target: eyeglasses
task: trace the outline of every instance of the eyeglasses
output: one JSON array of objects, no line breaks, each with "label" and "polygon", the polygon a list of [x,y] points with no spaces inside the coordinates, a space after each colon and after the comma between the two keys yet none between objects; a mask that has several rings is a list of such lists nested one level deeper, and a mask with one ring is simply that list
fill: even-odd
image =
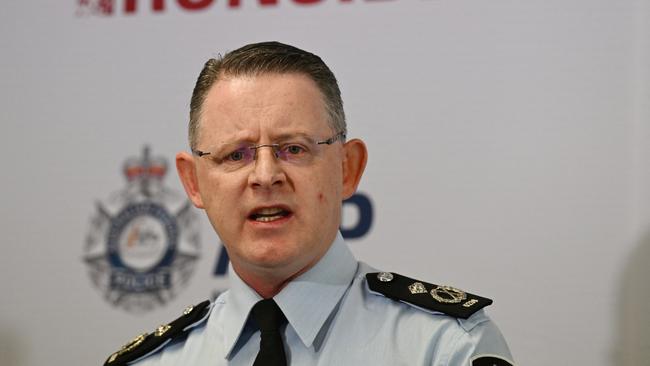
[{"label": "eyeglasses", "polygon": [[268,144],[248,144],[244,142],[236,143],[225,143],[210,151],[205,151],[194,149],[191,151],[199,157],[207,157],[221,170],[228,172],[234,171],[249,165],[256,160],[257,151],[261,148],[268,147],[273,149],[275,157],[281,161],[293,165],[301,166],[308,165],[313,162],[314,158],[320,154],[322,145],[330,145],[339,140],[344,142],[346,135],[342,131],[329,138],[321,141],[302,134],[286,136],[276,143]]}]

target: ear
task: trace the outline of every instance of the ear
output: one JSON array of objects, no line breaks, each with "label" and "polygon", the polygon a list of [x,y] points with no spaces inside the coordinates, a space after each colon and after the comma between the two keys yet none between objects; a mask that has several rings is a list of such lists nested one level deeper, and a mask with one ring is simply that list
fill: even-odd
[{"label": "ear", "polygon": [[201,195],[200,194],[194,157],[190,154],[186,152],[181,152],[176,155],[176,165],[179,177],[189,198],[197,208],[204,208]]},{"label": "ear", "polygon": [[343,191],[342,189],[343,199],[349,199],[355,192],[365,169],[368,154],[364,141],[357,139],[352,139],[344,144],[343,171]]}]

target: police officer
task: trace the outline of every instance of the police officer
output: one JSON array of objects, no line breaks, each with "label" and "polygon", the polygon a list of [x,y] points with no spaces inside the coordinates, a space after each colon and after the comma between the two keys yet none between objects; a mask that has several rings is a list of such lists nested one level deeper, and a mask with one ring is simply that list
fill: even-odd
[{"label": "police officer", "polygon": [[177,154],[176,165],[187,195],[196,207],[203,209],[225,246],[231,261],[230,288],[216,299],[186,309],[179,319],[139,336],[108,357],[106,365],[357,365],[513,365],[512,359],[501,333],[483,310],[492,300],[451,287],[424,282],[389,272],[380,272],[355,259],[339,232],[342,201],[354,194],[366,166],[367,150],[361,139],[346,139],[347,130],[339,88],[332,72],[317,55],[275,41],[246,45],[218,59],[209,59],[200,73],[191,100],[189,135],[190,151]]}]

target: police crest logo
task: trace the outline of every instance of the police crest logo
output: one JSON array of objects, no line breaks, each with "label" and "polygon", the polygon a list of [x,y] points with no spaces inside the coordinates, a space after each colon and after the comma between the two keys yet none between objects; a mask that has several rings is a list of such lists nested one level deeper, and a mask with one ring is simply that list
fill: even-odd
[{"label": "police crest logo", "polygon": [[92,283],[101,291],[108,302],[129,312],[143,312],[164,304],[175,297],[178,290],[188,282],[194,270],[195,265],[200,256],[200,244],[197,214],[184,194],[173,191],[163,185],[163,179],[167,171],[167,164],[164,158],[151,156],[149,148],[145,147],[142,156],[130,158],[124,163],[123,172],[127,181],[126,187],[110,196],[108,200],[96,203],[96,212],[92,218],[84,249],[84,258]]}]

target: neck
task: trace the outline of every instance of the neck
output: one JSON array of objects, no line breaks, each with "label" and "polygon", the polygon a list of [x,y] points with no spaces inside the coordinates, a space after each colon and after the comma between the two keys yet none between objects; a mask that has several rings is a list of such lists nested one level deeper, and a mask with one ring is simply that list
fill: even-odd
[{"label": "neck", "polygon": [[[279,265],[275,267],[262,267],[235,261],[231,259],[232,268],[245,283],[259,294],[264,299],[272,298],[282,291],[286,285],[315,266],[323,257],[331,247],[332,243],[330,245],[321,249],[322,251],[315,256],[310,262],[299,265]],[[335,240],[333,237],[331,243]]]},{"label": "neck", "polygon": [[262,298],[267,299],[271,298],[278,294],[291,280],[287,280],[277,283],[271,283],[267,281],[261,281],[247,280],[242,278],[245,282],[259,294]]},{"label": "neck", "polygon": [[290,275],[278,276],[277,270],[272,270],[259,272],[254,272],[241,270],[233,262],[233,268],[237,274],[245,283],[259,294],[262,298],[266,299],[271,298],[278,294],[288,284],[296,278],[306,272],[313,267],[313,264],[302,269]]}]

